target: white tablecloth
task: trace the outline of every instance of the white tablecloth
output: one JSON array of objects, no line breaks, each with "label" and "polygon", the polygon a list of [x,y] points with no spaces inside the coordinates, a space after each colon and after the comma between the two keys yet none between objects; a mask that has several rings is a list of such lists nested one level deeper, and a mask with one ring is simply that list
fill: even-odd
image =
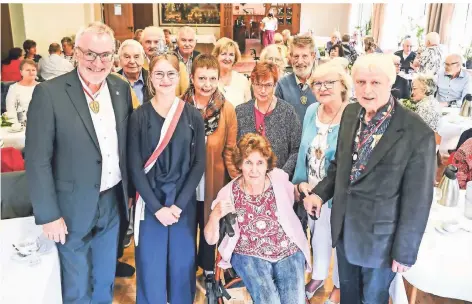
[{"label": "white tablecloth", "polygon": [[58,304],[62,303],[61,291],[60,268],[60,264],[57,249],[54,243],[52,250],[48,253],[41,256],[41,263],[35,266],[31,266],[14,261],[10,258],[14,252],[13,244],[18,242],[29,236],[34,237],[39,236],[42,232],[41,226],[35,226],[33,217],[27,217],[0,221],[0,303],[5,304]]},{"label": "white tablecloth", "polygon": [[[461,190],[460,195],[460,199],[458,207],[452,208],[445,207],[433,203],[428,223],[420,248],[416,264],[407,272],[402,276],[411,284],[420,290],[424,292],[442,297],[462,300],[467,301],[472,301],[472,233],[461,230],[455,233],[444,235],[437,231],[434,227],[441,224],[443,220],[457,219],[461,224],[471,228],[472,222],[464,217],[464,208],[465,190]],[[402,275],[398,274],[390,289],[394,304],[407,304],[405,287],[401,281]]]},{"label": "white tablecloth", "polygon": [[25,130],[18,132],[12,133],[8,132],[9,128],[10,127],[4,127],[0,128],[0,141],[3,141],[3,147],[11,147],[22,150],[25,146]]},{"label": "white tablecloth", "polygon": [[461,135],[463,132],[471,128],[472,128],[472,119],[464,117],[457,115],[461,109],[447,108],[450,113],[441,117],[438,132],[442,139],[440,144],[439,151],[444,154],[449,153],[446,151],[456,149],[458,143]]}]

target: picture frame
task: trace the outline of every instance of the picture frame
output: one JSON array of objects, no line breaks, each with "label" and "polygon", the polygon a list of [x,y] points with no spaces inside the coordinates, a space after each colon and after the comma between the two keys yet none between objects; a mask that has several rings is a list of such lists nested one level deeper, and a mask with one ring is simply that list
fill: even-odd
[{"label": "picture frame", "polygon": [[214,3],[158,3],[159,23],[160,26],[206,26],[220,26],[220,4]]}]

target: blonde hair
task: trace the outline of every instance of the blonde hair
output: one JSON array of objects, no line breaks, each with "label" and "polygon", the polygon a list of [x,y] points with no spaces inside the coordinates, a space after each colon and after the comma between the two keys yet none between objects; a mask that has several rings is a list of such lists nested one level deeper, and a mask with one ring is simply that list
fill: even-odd
[{"label": "blonde hair", "polygon": [[262,61],[266,61],[267,59],[268,53],[271,51],[273,51],[277,52],[282,60],[280,64],[278,64],[279,68],[283,71],[285,67],[284,56],[285,58],[286,54],[285,55],[281,45],[272,44],[267,46],[261,51],[260,56],[260,60]]},{"label": "blonde hair", "polygon": [[87,27],[84,27],[80,28],[75,37],[75,47],[78,47],[81,39],[84,34],[90,32],[94,33],[98,35],[106,34],[110,36],[112,38],[113,44],[113,53],[115,50],[115,41],[114,32],[110,27],[103,23],[96,21],[98,22],[94,22],[90,23]]},{"label": "blonde hair", "polygon": [[276,43],[280,42],[283,43],[283,38],[282,34],[278,33],[277,32],[274,36],[274,42]]},{"label": "blonde hair", "polygon": [[347,58],[343,57],[334,57],[336,58],[332,58],[330,62],[332,63],[341,65],[344,69],[347,69],[349,65],[349,60]]},{"label": "blonde hair", "polygon": [[367,69],[371,70],[377,68],[388,78],[390,86],[394,85],[396,78],[396,69],[393,63],[391,55],[385,54],[376,53],[374,54],[369,54],[359,57],[354,64],[352,68],[351,73],[354,79],[356,72],[360,69]]},{"label": "blonde hair", "polygon": [[308,82],[312,86],[314,82],[318,79],[327,75],[328,74],[333,73],[338,76],[341,83],[344,88],[341,94],[343,102],[348,102],[352,94],[352,86],[353,86],[351,77],[347,74],[344,67],[336,61],[332,60],[332,61],[319,65],[313,72]]},{"label": "blonde hair", "polygon": [[221,37],[216,43],[213,49],[211,54],[216,57],[218,57],[221,52],[225,50],[227,50],[231,47],[233,47],[235,51],[235,59],[234,64],[241,60],[241,52],[240,52],[238,44],[234,41],[226,37]]}]

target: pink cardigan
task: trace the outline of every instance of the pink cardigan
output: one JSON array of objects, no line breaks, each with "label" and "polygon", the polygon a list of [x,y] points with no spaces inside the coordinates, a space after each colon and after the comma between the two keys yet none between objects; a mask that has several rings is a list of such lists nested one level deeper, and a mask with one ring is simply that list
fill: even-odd
[{"label": "pink cardigan", "polygon": [[[294,185],[289,181],[287,173],[280,169],[274,168],[268,175],[273,187],[276,200],[279,223],[284,231],[291,241],[295,243],[304,254],[306,261],[306,271],[311,271],[311,259],[308,241],[305,235],[301,224],[293,209],[294,199]],[[233,227],[236,234],[232,237],[225,235],[218,249],[222,259],[218,265],[224,269],[231,268],[230,260],[235,247],[240,237],[240,230],[237,220]],[[237,177],[220,190],[216,198],[211,205],[212,211],[219,200],[229,200],[233,202],[232,185],[239,177]]]}]

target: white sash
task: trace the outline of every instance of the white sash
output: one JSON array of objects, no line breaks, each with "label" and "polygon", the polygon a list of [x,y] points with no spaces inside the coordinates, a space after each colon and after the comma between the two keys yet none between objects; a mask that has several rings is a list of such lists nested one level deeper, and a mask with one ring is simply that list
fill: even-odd
[{"label": "white sash", "polygon": [[[154,151],[155,153],[161,146],[166,136],[172,121],[173,121],[177,111],[179,105],[180,99],[176,97],[166,117],[162,128],[160,134],[160,138],[158,143]],[[138,246],[139,240],[139,233],[140,221],[144,220],[145,210],[145,203],[142,197],[138,193],[135,210],[134,227],[134,237],[135,245]],[[149,172],[155,164],[157,160],[157,158],[151,162],[146,164],[144,168],[145,175]],[[176,129],[174,128],[172,132]],[[172,136],[172,134],[169,135]]]}]

